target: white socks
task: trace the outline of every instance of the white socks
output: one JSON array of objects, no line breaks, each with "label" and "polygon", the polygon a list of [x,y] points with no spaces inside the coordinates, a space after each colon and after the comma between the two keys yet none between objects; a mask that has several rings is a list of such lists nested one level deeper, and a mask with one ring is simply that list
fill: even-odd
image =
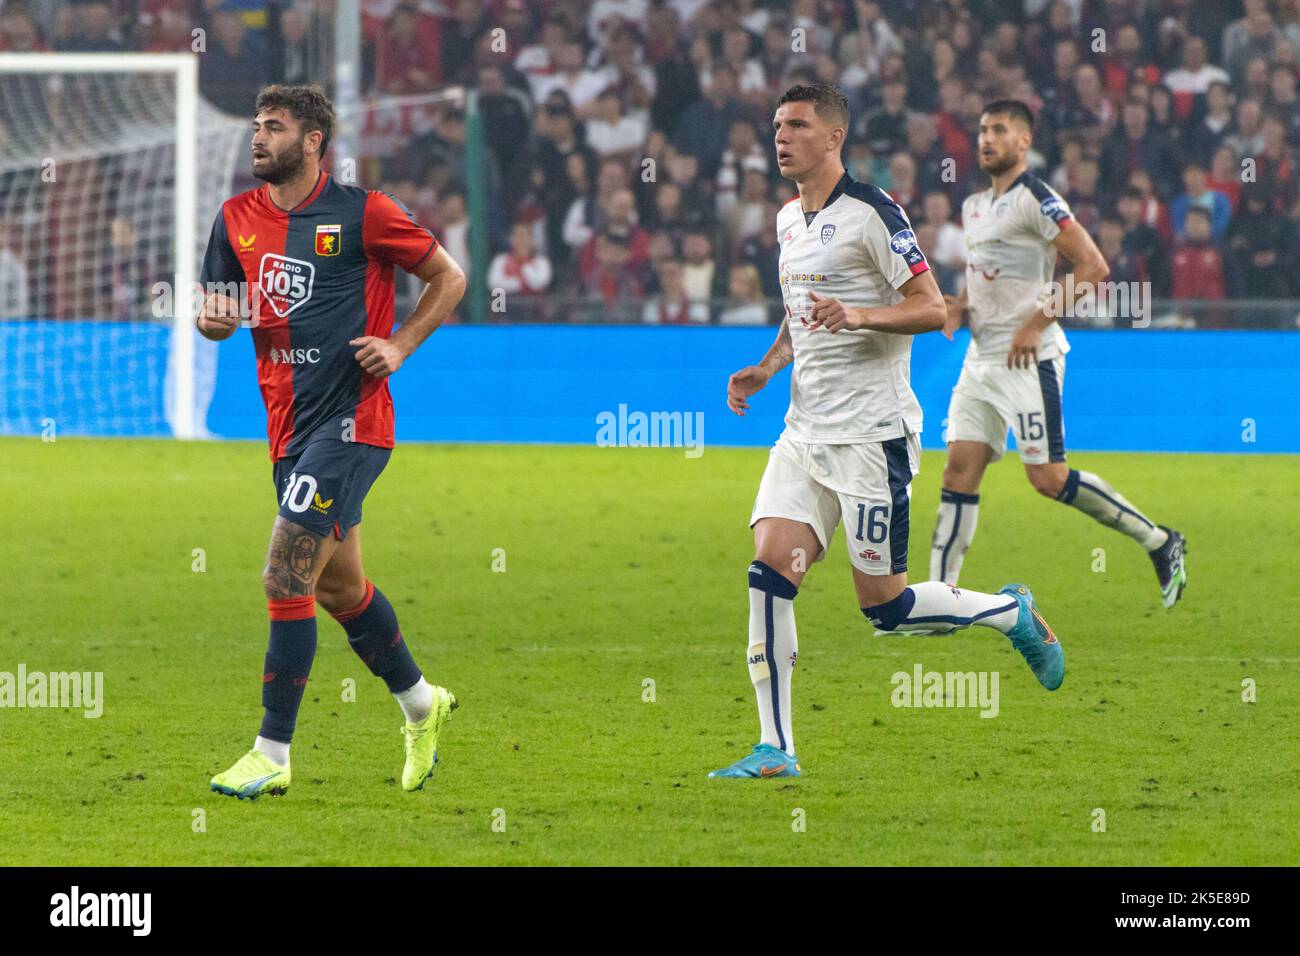
[{"label": "white socks", "polygon": [[427,718],[433,706],[432,686],[422,676],[411,688],[393,695],[396,699],[409,723],[417,723]]},{"label": "white socks", "polygon": [[1070,470],[1066,483],[1057,499],[1078,509],[1104,525],[1111,527],[1132,538],[1150,552],[1160,547],[1167,541],[1168,534],[1148,519],[1101,477],[1086,471]]},{"label": "white socks", "polygon": [[935,532],[931,546],[930,579],[956,586],[967,548],[973,539],[976,528],[979,509],[979,495],[956,492],[942,489]]},{"label": "white socks", "polygon": [[754,560],[749,569],[749,595],[750,599],[748,665],[756,695],[762,735],[760,741],[794,755],[791,721],[791,679],[797,656],[797,640],[793,604],[798,589],[790,581],[762,562]]},{"label": "white socks", "polygon": [[[394,694],[408,722],[417,723],[425,719],[430,713],[433,703],[432,688],[422,676],[417,683],[405,691]],[[254,749],[262,753],[275,764],[282,767],[289,766],[290,745],[259,736],[255,738]]]},{"label": "white socks", "polygon": [[990,594],[954,588],[937,580],[910,585],[896,598],[885,604],[863,609],[863,613],[880,629],[904,633],[913,631],[942,632],[974,625],[989,627],[1006,634],[1013,628],[1018,618],[1019,606],[1015,599],[1005,594]]},{"label": "white socks", "polygon": [[267,739],[259,735],[255,738],[254,749],[268,757],[272,763],[282,767],[289,766],[289,758],[290,744]]}]

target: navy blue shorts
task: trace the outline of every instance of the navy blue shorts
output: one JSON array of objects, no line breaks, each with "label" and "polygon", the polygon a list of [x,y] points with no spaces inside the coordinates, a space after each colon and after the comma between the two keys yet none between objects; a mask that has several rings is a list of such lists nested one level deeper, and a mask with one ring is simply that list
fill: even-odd
[{"label": "navy blue shorts", "polygon": [[362,521],[362,504],[372,485],[384,469],[391,455],[391,449],[335,439],[320,439],[310,443],[299,454],[284,457],[274,464],[273,476],[279,501],[279,516],[323,537],[333,534],[341,541],[350,528]]}]

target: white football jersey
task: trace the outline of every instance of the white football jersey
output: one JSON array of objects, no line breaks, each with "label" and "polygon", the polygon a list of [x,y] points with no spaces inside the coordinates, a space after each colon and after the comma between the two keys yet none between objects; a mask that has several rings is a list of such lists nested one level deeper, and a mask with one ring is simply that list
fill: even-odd
[{"label": "white football jersey", "polygon": [[[1001,196],[994,196],[992,188],[970,195],[961,206],[967,253],[967,292],[972,339],[965,359],[969,362],[1004,365],[1014,333],[1043,305],[1049,294],[1057,256],[1052,240],[1073,221],[1069,207],[1060,196],[1035,175],[1025,171]],[[1069,346],[1058,322],[1045,329],[1038,352],[1040,361],[1067,353]]]},{"label": "white football jersey", "polygon": [[911,335],[847,329],[836,333],[809,328],[810,292],[856,307],[886,307],[903,299],[898,288],[928,267],[903,210],[878,187],[854,180],[846,173],[809,223],[797,198],[784,206],[777,217],[780,280],[794,354],[790,402],[784,434],[805,443],[848,444],[882,441],[921,431],[922,411],[910,386]]}]

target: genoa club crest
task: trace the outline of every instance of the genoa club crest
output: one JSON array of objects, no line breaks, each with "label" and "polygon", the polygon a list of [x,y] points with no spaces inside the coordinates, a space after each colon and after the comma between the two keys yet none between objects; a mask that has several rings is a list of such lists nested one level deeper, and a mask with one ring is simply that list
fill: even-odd
[{"label": "genoa club crest", "polygon": [[341,239],[341,224],[321,225],[316,226],[315,251],[316,256],[335,256],[339,254]]}]

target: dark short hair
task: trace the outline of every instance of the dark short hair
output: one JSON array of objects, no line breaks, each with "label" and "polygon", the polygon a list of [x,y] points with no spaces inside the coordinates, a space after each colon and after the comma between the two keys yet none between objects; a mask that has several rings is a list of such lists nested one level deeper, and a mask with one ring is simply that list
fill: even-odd
[{"label": "dark short hair", "polygon": [[778,106],[793,102],[809,102],[813,104],[815,112],[820,118],[832,121],[847,128],[849,121],[849,110],[846,98],[842,92],[834,86],[822,83],[791,86],[779,99]]},{"label": "dark short hair", "polygon": [[1022,101],[1014,99],[1002,99],[987,103],[981,113],[989,115],[1004,115],[1024,123],[1032,133],[1034,126],[1034,117],[1027,104]]},{"label": "dark short hair", "polygon": [[324,156],[335,126],[335,116],[332,105],[323,88],[318,85],[292,85],[274,84],[261,89],[256,99],[255,112],[259,113],[268,109],[285,109],[302,127],[304,132],[319,131],[322,135],[320,155]]}]

